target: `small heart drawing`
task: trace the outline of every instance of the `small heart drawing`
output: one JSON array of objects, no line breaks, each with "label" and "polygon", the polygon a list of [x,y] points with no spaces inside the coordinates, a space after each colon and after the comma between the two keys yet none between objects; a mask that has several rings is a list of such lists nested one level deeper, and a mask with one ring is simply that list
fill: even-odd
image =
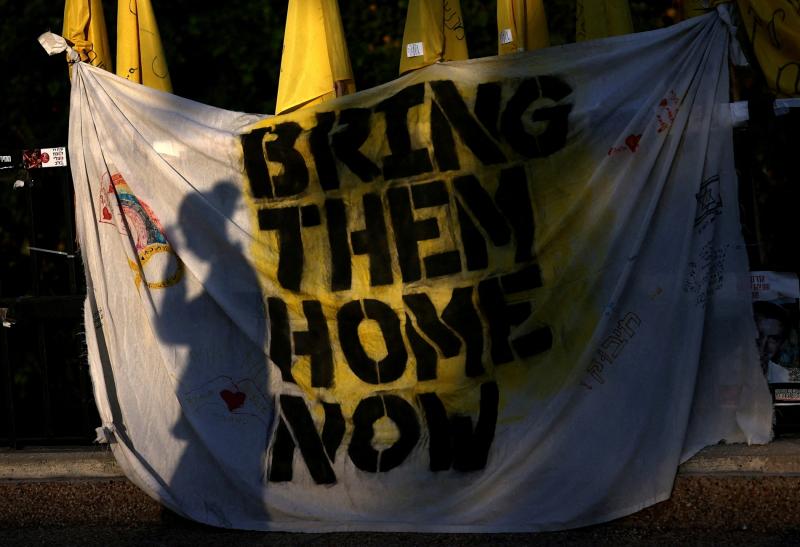
[{"label": "small heart drawing", "polygon": [[642,136],[641,134],[637,135],[631,134],[626,138],[625,143],[630,150],[635,153],[638,149],[640,140]]},{"label": "small heart drawing", "polygon": [[112,215],[107,207],[104,206],[102,211],[102,215],[104,220],[111,220],[112,216]]},{"label": "small heart drawing", "polygon": [[228,408],[231,412],[241,407],[244,403],[247,395],[243,392],[232,392],[226,389],[220,392],[220,396],[225,402]]}]

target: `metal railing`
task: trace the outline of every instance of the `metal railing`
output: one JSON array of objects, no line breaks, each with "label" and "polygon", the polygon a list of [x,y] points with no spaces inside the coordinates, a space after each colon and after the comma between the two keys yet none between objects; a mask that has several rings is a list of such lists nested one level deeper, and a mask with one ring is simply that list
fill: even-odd
[{"label": "metal railing", "polygon": [[1,247],[4,270],[0,279],[0,408],[0,447],[17,448],[33,445],[70,445],[91,443],[99,420],[93,399],[86,356],[82,311],[85,289],[83,273],[75,242],[74,229],[74,202],[68,168],[18,170],[1,178],[0,192],[5,194],[0,202],[16,215],[5,215],[0,235],[6,232],[6,243],[10,238],[17,248]]}]

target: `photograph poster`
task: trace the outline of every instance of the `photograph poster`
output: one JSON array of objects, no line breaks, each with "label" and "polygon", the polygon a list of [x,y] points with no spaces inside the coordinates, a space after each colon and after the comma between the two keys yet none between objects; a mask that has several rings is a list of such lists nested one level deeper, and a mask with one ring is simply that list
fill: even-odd
[{"label": "photograph poster", "polygon": [[758,332],[757,342],[762,368],[772,391],[776,406],[788,404],[800,406],[800,283],[796,273],[757,271],[751,273],[751,281],[754,315]]}]

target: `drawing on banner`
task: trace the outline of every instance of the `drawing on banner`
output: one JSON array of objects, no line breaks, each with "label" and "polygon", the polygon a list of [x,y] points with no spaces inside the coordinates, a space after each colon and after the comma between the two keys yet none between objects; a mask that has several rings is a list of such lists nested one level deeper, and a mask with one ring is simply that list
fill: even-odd
[{"label": "drawing on banner", "polygon": [[182,401],[187,406],[196,409],[204,406],[207,411],[228,422],[237,420],[243,423],[252,418],[260,420],[266,429],[271,425],[264,420],[263,416],[267,415],[272,405],[259,382],[251,378],[243,378],[236,380],[228,376],[220,376],[210,380],[199,386],[181,392]]},{"label": "drawing on banner", "polygon": [[710,297],[723,286],[728,245],[715,247],[712,242],[707,242],[701,250],[698,259],[689,263],[687,275],[684,284],[684,292],[695,294],[695,302],[697,306],[705,306]]},{"label": "drawing on banner", "polygon": [[[147,203],[137,198],[121,174],[117,173],[110,175],[105,172],[101,179],[98,195],[98,208],[97,217],[99,223],[115,225],[121,234],[130,235],[135,246],[138,263],[129,259],[129,264],[134,273],[134,280],[137,286],[144,281],[149,288],[156,289],[169,287],[179,282],[183,274],[183,265],[167,241],[160,222]],[[121,212],[121,217],[115,219],[114,210]]]},{"label": "drawing on banner", "polygon": [[608,151],[609,156],[622,154],[625,153],[636,153],[639,148],[642,134],[630,134],[625,138],[624,145],[611,147]]},{"label": "drawing on banner", "polygon": [[701,233],[713,223],[715,218],[721,214],[723,205],[721,195],[719,174],[708,178],[701,183],[699,192],[695,195],[698,206],[694,224],[698,234]]},{"label": "drawing on banner", "polygon": [[668,95],[659,102],[656,118],[658,125],[657,132],[661,133],[670,129],[677,115],[680,104],[680,99],[672,89]]},{"label": "drawing on banner", "polygon": [[[635,335],[642,323],[641,319],[636,313],[628,312],[624,317],[617,322],[611,334],[602,341],[597,349],[589,366],[585,371],[599,384],[605,384],[606,380],[602,373],[606,367],[612,365],[622,353],[625,347]],[[593,390],[591,384],[584,380],[579,383],[588,390]]]}]

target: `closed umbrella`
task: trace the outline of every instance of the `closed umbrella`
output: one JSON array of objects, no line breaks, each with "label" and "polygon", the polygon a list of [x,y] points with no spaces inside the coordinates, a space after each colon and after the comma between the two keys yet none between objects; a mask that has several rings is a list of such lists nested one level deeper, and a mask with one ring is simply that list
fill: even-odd
[{"label": "closed umbrella", "polygon": [[500,55],[521,51],[533,50],[548,47],[550,43],[546,16],[542,0],[497,0],[498,51]]},{"label": "closed umbrella", "polygon": [[800,97],[800,8],[795,1],[794,6],[785,0],[738,0],[739,11],[757,61],[771,90],[779,96]]},{"label": "closed umbrella", "polygon": [[410,0],[405,24],[400,64],[400,74],[441,61],[463,60],[468,58],[468,52],[464,24],[459,0]]},{"label": "closed umbrella", "polygon": [[711,9],[709,5],[715,3],[708,0],[683,0],[681,8],[681,15],[684,20],[692,17],[703,15]]},{"label": "closed umbrella", "polygon": [[172,91],[171,81],[155,17],[150,0],[118,0],[117,27],[117,75],[152,88],[168,92]]},{"label": "closed umbrella", "polygon": [[633,32],[633,24],[628,0],[577,0],[576,9],[577,18],[576,25],[576,41],[589,40],[631,33]]},{"label": "closed umbrella", "polygon": [[289,0],[276,107],[276,114],[283,113],[323,102],[356,91],[337,0]]},{"label": "closed umbrella", "polygon": [[95,66],[111,71],[113,67],[102,4],[101,0],[66,0],[65,7],[62,36],[71,43],[73,48],[80,56],[82,61],[90,63]]}]

